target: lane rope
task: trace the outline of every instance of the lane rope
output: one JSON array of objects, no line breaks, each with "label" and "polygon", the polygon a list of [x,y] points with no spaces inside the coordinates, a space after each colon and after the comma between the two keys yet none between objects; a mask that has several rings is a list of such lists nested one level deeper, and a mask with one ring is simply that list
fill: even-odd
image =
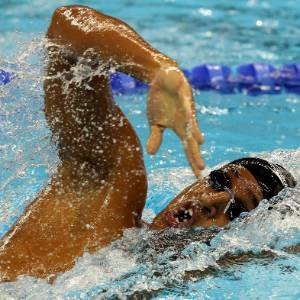
[{"label": "lane rope", "polygon": [[[235,93],[239,92],[255,96],[261,94],[277,94],[283,91],[290,93],[300,94],[300,63],[290,63],[277,68],[269,64],[261,63],[251,63],[240,65],[233,69],[226,65],[214,64],[204,64],[196,66],[192,70],[182,69],[184,73],[194,89],[199,90],[214,90],[223,93]],[[139,93],[147,91],[148,86],[140,81],[123,73],[115,72],[110,74],[111,85],[114,94],[130,94]],[[13,81],[14,75],[0,68],[0,86],[8,84]]]}]

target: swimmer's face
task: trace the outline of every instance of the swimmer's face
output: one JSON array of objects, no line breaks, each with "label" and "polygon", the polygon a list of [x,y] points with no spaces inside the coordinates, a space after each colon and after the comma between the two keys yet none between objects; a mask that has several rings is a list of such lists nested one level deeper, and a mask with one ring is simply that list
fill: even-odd
[{"label": "swimmer's face", "polygon": [[[207,177],[194,183],[181,192],[153,221],[152,226],[153,229],[161,229],[169,227],[181,228],[190,227],[195,227],[200,226],[206,228],[214,225],[222,227],[229,223],[233,218],[238,216],[240,212],[253,210],[263,198],[263,194],[256,180],[250,172],[242,166],[229,164],[221,169],[214,171]],[[234,197],[234,204],[230,204],[232,200]]]}]

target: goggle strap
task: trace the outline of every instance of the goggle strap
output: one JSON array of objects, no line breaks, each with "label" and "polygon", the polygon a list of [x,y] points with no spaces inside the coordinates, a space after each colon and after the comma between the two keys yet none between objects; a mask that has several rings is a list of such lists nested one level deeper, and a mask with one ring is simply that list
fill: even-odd
[{"label": "goggle strap", "polygon": [[226,214],[229,209],[232,203],[233,205],[235,202],[234,194],[232,190],[231,190],[226,187],[225,186],[225,190],[229,193],[230,199],[227,204],[224,210],[224,214]]}]

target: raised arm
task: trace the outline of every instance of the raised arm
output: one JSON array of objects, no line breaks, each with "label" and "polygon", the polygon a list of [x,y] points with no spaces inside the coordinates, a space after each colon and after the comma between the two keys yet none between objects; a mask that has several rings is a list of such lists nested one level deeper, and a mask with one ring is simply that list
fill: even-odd
[{"label": "raised arm", "polygon": [[78,56],[82,55],[88,50],[93,50],[101,63],[109,69],[119,70],[136,78],[150,84],[148,104],[148,116],[151,131],[147,146],[148,153],[154,154],[158,149],[160,145],[164,128],[172,128],[183,142],[187,157],[196,175],[200,175],[200,170],[204,168],[204,164],[200,154],[198,144],[203,142],[202,135],[198,127],[191,87],[174,60],[156,50],[145,41],[129,26],[120,20],[103,14],[88,7],[82,6],[67,6],[56,9],[47,36],[51,41],[68,48]]},{"label": "raised arm", "polygon": [[133,76],[147,83],[150,83],[157,71],[163,66],[176,66],[176,62],[152,47],[137,34],[131,27],[120,20],[103,14],[93,9],[83,6],[66,6],[57,9],[53,15],[53,19],[51,23],[56,25],[49,27],[47,35],[50,39],[55,40],[60,44],[69,46],[78,55],[82,54],[88,49],[93,49],[105,64],[109,63],[111,67]]}]

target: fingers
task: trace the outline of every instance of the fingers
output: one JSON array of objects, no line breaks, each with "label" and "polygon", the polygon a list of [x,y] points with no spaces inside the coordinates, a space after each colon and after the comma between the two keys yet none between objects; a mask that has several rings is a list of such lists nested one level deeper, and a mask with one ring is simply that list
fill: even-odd
[{"label": "fingers", "polygon": [[160,146],[162,141],[162,137],[164,128],[162,126],[156,125],[151,125],[150,130],[150,135],[148,139],[146,149],[147,147],[147,151],[150,155],[154,155],[156,153]]},{"label": "fingers", "polygon": [[193,137],[191,137],[184,141],[184,145],[187,158],[189,162],[196,177],[199,177],[201,174],[201,170],[203,170],[205,166],[203,159],[202,160],[201,155],[198,143]]},{"label": "fingers", "polygon": [[196,140],[198,144],[203,144],[204,142],[204,138],[202,133],[197,123],[196,118],[195,118],[192,123],[192,132],[193,136]]},{"label": "fingers", "polygon": [[185,95],[187,99],[189,99],[190,106],[188,110],[189,112],[188,117],[190,123],[191,121],[191,128],[193,136],[196,140],[198,144],[203,144],[204,142],[204,138],[202,133],[200,129],[198,124],[196,111],[195,106],[195,102],[193,98],[193,95],[191,87],[188,84],[188,89],[184,92],[186,92]]}]

